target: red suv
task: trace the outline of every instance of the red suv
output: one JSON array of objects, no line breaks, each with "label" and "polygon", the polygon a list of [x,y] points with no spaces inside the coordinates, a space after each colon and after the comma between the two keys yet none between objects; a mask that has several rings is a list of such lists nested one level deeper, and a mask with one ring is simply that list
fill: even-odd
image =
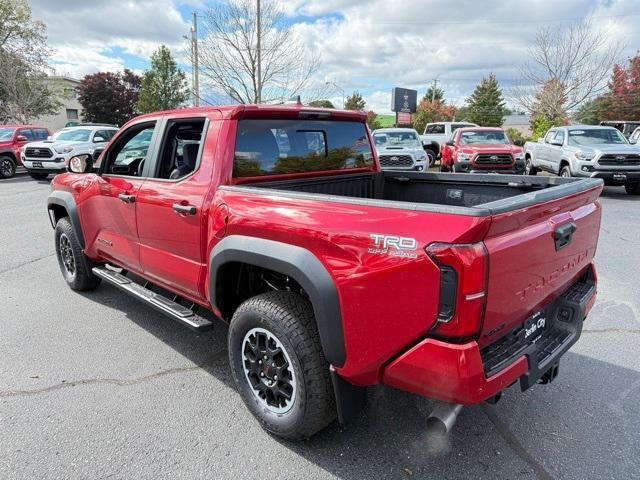
[{"label": "red suv", "polygon": [[524,156],[522,147],[514,145],[508,137],[502,128],[475,127],[473,128],[461,128],[456,131],[450,141],[443,145],[441,152],[441,170],[465,173],[501,173],[520,174],[524,172]]},{"label": "red suv", "polygon": [[30,142],[41,140],[46,140],[52,133],[46,128],[38,126],[22,125],[0,125],[0,178],[10,178],[14,176],[17,166],[22,164],[21,159],[21,150],[24,145]]}]

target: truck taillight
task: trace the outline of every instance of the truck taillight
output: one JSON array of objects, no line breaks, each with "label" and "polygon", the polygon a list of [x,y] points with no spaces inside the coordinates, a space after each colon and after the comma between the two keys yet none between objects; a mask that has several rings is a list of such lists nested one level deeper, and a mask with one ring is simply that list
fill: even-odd
[{"label": "truck taillight", "polygon": [[434,243],[426,248],[427,253],[440,269],[440,293],[438,317],[437,322],[432,332],[439,337],[450,338],[463,338],[472,337],[480,332],[485,308],[488,261],[486,248],[482,242],[470,244],[456,244]]}]

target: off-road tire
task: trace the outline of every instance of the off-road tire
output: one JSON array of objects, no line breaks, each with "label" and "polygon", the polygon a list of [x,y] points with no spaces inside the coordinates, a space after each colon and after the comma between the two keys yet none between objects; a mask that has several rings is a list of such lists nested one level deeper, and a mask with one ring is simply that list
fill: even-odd
[{"label": "off-road tire", "polygon": [[30,177],[34,179],[35,180],[43,180],[47,179],[48,175],[47,173],[29,172]]},{"label": "off-road tire", "polygon": [[[68,217],[64,217],[58,220],[55,230],[55,247],[59,265],[64,279],[71,289],[78,291],[94,290],[100,283],[101,279],[93,274],[91,269],[95,264],[90,259],[85,256],[72,226]],[[65,253],[70,254],[74,266],[72,273],[65,264]]]},{"label": "off-road tire", "polygon": [[626,184],[625,185],[625,189],[627,194],[632,195],[640,195],[640,182],[631,182]]},{"label": "off-road tire", "polygon": [[0,157],[0,178],[10,178],[14,176],[17,167],[15,161],[9,156],[4,155]]},{"label": "off-road tire", "polygon": [[[251,412],[267,431],[284,439],[297,441],[307,438],[329,425],[336,417],[335,399],[329,373],[329,365],[323,353],[312,307],[308,300],[296,293],[283,291],[274,291],[250,298],[240,305],[234,314],[229,327],[228,348],[230,365],[240,395]],[[266,330],[277,338],[290,358],[296,380],[296,390],[292,406],[284,413],[276,413],[270,410],[256,394],[245,372],[243,354],[246,334],[255,328]]]}]

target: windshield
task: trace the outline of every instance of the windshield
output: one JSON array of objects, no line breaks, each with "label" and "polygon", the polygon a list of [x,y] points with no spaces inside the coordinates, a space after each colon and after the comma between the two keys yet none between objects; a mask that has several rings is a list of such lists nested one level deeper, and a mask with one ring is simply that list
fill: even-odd
[{"label": "windshield", "polygon": [[70,141],[85,142],[89,141],[91,130],[87,129],[74,129],[72,130],[62,130],[58,132],[54,135],[53,139],[57,141]]},{"label": "windshield", "polygon": [[416,132],[382,132],[374,134],[375,145],[378,147],[404,146],[415,147],[422,147],[421,142]]},{"label": "windshield", "polygon": [[605,128],[601,129],[575,130],[569,130],[569,145],[583,146],[609,144],[624,144],[628,143],[624,136],[617,130],[612,128]]},{"label": "windshield", "polygon": [[504,132],[492,130],[483,131],[478,131],[462,132],[460,136],[460,145],[483,144],[509,144],[510,142],[508,138]]},{"label": "windshield", "polygon": [[10,140],[12,138],[14,131],[15,133],[15,128],[12,128],[0,127],[0,141],[6,140]]}]

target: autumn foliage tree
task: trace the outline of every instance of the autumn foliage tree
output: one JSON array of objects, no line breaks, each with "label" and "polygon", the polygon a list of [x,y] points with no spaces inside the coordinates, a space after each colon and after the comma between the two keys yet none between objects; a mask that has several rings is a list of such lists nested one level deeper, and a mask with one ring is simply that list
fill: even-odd
[{"label": "autumn foliage tree", "polygon": [[577,120],[584,123],[594,124],[604,120],[635,120],[640,118],[640,53],[636,53],[634,57],[630,58],[627,65],[614,64],[607,91],[602,95],[594,98],[584,104],[578,111],[576,115]]},{"label": "autumn foliage tree", "polygon": [[444,98],[444,92],[442,89],[430,87],[417,107],[416,113],[413,116],[413,126],[418,132],[422,133],[427,123],[443,121],[451,121],[455,119],[458,111],[457,107],[447,104]]},{"label": "autumn foliage tree", "polygon": [[83,108],[82,119],[87,122],[108,123],[121,126],[137,114],[136,107],[140,88],[141,78],[130,70],[125,68],[124,72],[100,72],[85,76],[77,88],[78,99]]}]

